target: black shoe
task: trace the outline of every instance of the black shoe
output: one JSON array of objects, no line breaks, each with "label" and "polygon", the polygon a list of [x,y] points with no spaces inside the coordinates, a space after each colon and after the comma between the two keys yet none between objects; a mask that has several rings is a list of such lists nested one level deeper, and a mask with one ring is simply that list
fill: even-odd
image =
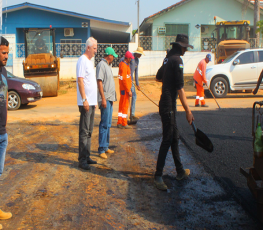
[{"label": "black shoe", "polygon": [[196,105],[194,106],[196,107],[200,107],[200,105],[198,104]]},{"label": "black shoe", "polygon": [[87,162],[87,164],[97,164],[97,161],[91,160],[93,159],[88,159]]},{"label": "black shoe", "polygon": [[201,105],[201,107],[208,107],[208,105],[204,104],[205,105]]},{"label": "black shoe", "polygon": [[86,170],[90,170],[92,168],[88,165],[90,164],[79,164],[79,168]]}]

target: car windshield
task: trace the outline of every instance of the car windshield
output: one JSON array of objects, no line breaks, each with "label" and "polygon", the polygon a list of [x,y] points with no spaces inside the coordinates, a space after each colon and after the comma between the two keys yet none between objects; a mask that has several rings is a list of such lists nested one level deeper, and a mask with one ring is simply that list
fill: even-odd
[{"label": "car windshield", "polygon": [[14,78],[15,76],[11,73],[8,71],[7,72],[7,77],[10,78]]},{"label": "car windshield", "polygon": [[225,59],[222,63],[227,63],[231,61],[231,60],[240,52],[238,51],[234,53]]}]

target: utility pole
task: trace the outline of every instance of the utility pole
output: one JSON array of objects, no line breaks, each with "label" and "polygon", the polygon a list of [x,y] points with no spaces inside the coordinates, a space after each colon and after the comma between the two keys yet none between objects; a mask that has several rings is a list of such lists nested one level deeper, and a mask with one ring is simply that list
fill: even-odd
[{"label": "utility pole", "polygon": [[137,26],[138,30],[137,28],[138,34],[138,46],[140,46],[140,37],[139,39],[140,34],[139,21],[139,4],[140,0],[137,0]]},{"label": "utility pole", "polygon": [[257,30],[257,22],[260,21],[260,0],[255,0],[254,5],[254,36],[256,39],[254,40],[256,40],[255,44],[257,49],[259,47],[259,43],[260,33],[255,31]]}]

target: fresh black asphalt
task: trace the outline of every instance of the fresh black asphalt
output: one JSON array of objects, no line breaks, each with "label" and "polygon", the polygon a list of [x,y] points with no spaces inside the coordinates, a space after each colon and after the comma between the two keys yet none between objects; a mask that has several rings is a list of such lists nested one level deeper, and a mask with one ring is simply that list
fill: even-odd
[{"label": "fresh black asphalt", "polygon": [[257,214],[257,205],[247,185],[247,180],[240,172],[240,167],[247,169],[253,166],[253,153],[252,120],[252,108],[238,109],[223,109],[209,110],[206,108],[193,112],[196,127],[205,133],[211,140],[214,146],[214,151],[210,154],[195,144],[195,138],[194,133],[190,125],[186,122],[185,112],[178,112],[177,117],[177,122],[181,140],[184,142],[189,149],[191,154],[214,176],[214,179],[219,181],[225,188],[229,195],[233,195],[245,208],[251,214],[255,217]]}]

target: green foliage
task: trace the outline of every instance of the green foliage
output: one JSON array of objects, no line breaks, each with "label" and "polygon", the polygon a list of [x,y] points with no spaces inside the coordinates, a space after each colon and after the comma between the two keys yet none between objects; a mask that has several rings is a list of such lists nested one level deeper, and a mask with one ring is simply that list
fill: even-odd
[{"label": "green foliage", "polygon": [[134,36],[137,31],[137,29],[132,31],[132,35]]},{"label": "green foliage", "polygon": [[263,20],[261,20],[257,22],[257,27],[259,28],[256,29],[256,33],[259,32],[262,34],[263,34]]}]

